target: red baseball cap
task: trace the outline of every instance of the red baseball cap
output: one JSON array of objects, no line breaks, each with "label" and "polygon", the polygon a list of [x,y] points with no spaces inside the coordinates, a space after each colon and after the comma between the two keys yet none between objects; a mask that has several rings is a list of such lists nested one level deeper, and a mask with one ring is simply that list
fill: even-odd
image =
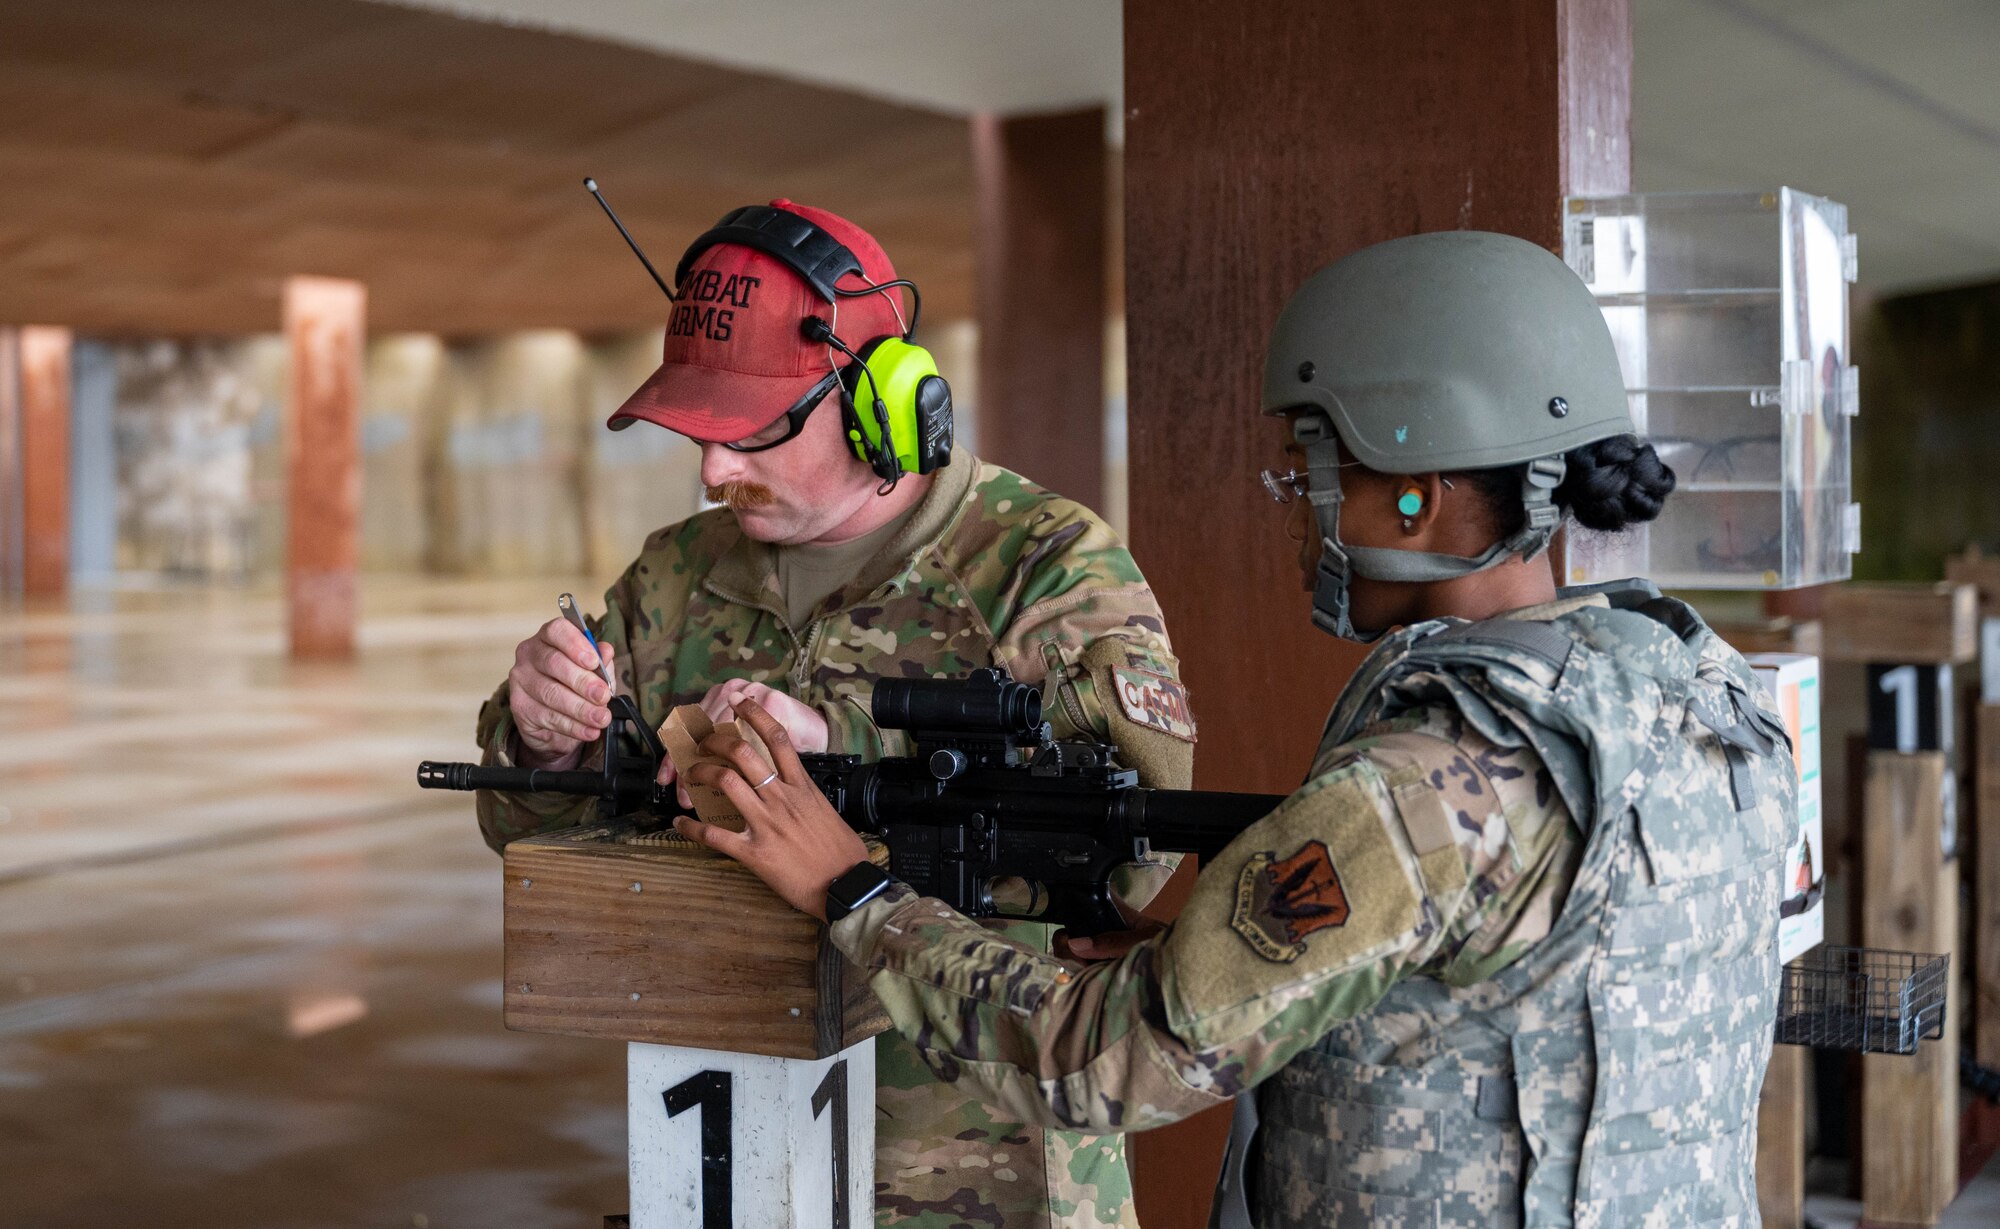
[{"label": "red baseball cap", "polygon": [[[750,436],[778,419],[831,371],[848,361],[838,350],[803,337],[800,323],[809,315],[831,320],[837,336],[856,350],[877,337],[904,334],[896,290],[827,302],[794,268],[764,251],[725,241],[703,251],[680,281],[669,317],[661,366],[607,421],[613,431],[643,419],[703,442],[732,442]],[[771,205],[809,220],[848,248],[863,269],[834,283],[841,289],[861,289],[897,278],[892,265],[876,240],[855,224],[833,213],[777,199]]]}]

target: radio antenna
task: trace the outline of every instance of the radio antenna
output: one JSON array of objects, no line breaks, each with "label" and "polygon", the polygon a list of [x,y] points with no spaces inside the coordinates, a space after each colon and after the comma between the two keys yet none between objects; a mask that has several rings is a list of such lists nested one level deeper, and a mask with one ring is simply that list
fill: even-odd
[{"label": "radio antenna", "polygon": [[674,295],[645,254],[627,230],[600,191],[596,179],[587,176],[583,181],[585,187],[597,201],[646,270],[665,295],[671,300]]}]

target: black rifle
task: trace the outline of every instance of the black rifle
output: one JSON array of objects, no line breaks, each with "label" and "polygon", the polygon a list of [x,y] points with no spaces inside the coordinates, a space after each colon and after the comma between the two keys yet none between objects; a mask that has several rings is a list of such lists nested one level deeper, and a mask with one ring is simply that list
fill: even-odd
[{"label": "black rifle", "polygon": [[[853,755],[803,754],[799,757],[814,783],[853,829],[882,838],[890,850],[892,873],[924,895],[937,897],[969,916],[1030,919],[1058,923],[1080,935],[1122,927],[1108,884],[1114,871],[1160,850],[1213,858],[1244,828],[1274,810],[1282,796],[1144,788],[1133,771],[1117,765],[1115,748],[1091,741],[1056,741],[1041,717],[1041,692],[990,668],[960,680],[890,679],[877,682],[871,708],[878,728],[908,731],[916,754],[867,762]],[[663,749],[627,697],[614,697],[601,770],[552,771],[424,762],[417,772],[422,788],[552,793],[596,798],[602,818],[631,815],[663,820],[684,813],[672,788],[654,784]],[[634,757],[617,754],[621,727],[631,730],[644,750]]]}]

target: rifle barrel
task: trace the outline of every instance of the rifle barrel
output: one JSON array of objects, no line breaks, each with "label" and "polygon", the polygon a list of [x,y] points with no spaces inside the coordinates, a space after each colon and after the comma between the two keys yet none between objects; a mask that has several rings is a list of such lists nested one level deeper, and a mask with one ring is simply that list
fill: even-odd
[{"label": "rifle barrel", "polygon": [[418,768],[418,783],[421,788],[469,791],[490,789],[507,791],[554,792],[574,795],[599,796],[604,792],[602,772],[587,770],[556,771],[513,767],[484,766],[468,763],[448,763],[425,761]]}]

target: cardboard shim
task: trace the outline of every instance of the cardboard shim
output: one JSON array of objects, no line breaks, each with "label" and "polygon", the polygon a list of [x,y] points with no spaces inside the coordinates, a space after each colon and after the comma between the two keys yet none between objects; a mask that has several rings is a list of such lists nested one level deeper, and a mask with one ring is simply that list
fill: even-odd
[{"label": "cardboard shim", "polygon": [[674,708],[659,730],[659,735],[680,780],[701,820],[738,832],[744,831],[747,822],[722,790],[693,783],[688,775],[692,768],[703,763],[713,763],[729,768],[734,768],[727,760],[701,754],[698,745],[718,731],[734,733],[747,740],[767,766],[772,761],[768,750],[753,729],[735,722],[726,722],[717,726],[698,705],[684,705]]}]

